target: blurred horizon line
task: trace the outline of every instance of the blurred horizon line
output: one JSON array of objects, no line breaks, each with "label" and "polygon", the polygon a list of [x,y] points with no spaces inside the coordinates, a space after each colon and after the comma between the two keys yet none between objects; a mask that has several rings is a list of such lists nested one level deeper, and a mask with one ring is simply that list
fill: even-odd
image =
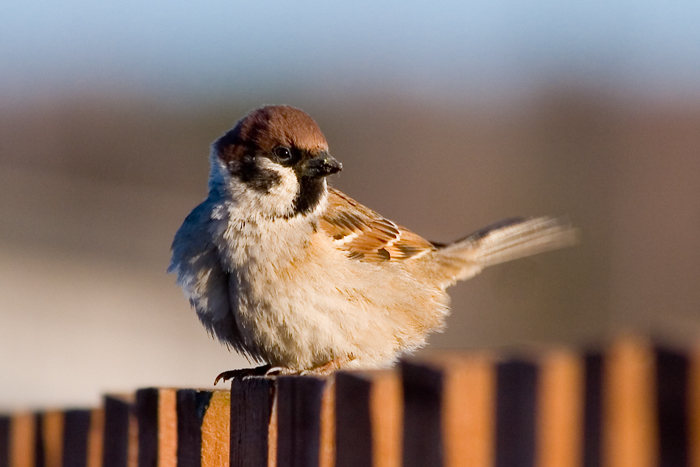
[{"label": "blurred horizon line", "polygon": [[290,100],[327,102],[329,106],[341,104],[359,105],[363,102],[404,102],[438,107],[442,109],[460,108],[467,104],[485,110],[492,108],[501,110],[527,107],[552,95],[585,96],[604,101],[612,101],[615,105],[625,107],[649,107],[693,108],[700,107],[700,79],[695,87],[651,85],[620,80],[573,76],[564,74],[553,74],[538,80],[510,86],[493,82],[484,86],[474,85],[459,88],[457,83],[439,87],[403,85],[391,82],[370,82],[360,81],[347,85],[304,83],[287,83],[283,86],[273,83],[255,82],[214,87],[198,86],[138,84],[126,81],[95,81],[84,83],[43,84],[35,87],[14,88],[10,86],[0,87],[0,111],[18,110],[48,103],[96,101],[100,102],[149,103],[177,109],[186,107],[194,110],[249,103],[251,108],[262,105],[287,103],[294,105]]}]

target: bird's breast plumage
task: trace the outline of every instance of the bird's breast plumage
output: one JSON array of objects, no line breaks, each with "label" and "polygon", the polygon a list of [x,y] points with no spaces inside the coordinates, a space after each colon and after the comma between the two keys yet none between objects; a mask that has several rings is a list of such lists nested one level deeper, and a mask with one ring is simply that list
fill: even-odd
[{"label": "bird's breast plumage", "polygon": [[[352,356],[365,366],[391,361],[397,351],[423,345],[427,327],[434,329],[440,326],[447,311],[445,291],[414,280],[407,274],[398,275],[386,270],[386,264],[349,260],[347,251],[339,247],[336,240],[318,225],[325,212],[324,208],[315,216],[304,216],[291,220],[251,219],[229,218],[221,238],[225,245],[220,250],[236,279],[236,321],[245,342],[255,343],[257,352],[274,365],[303,369],[316,366],[343,355]],[[426,319],[426,310],[433,310],[434,319]]]}]

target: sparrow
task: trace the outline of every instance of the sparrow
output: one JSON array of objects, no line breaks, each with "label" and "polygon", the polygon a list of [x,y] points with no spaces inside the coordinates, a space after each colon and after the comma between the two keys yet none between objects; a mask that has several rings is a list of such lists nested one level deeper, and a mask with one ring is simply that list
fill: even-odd
[{"label": "sparrow", "polygon": [[[575,244],[577,232],[568,222],[548,217],[504,220],[450,244],[433,243],[388,219],[328,185],[327,177],[342,170],[342,164],[330,155],[327,141],[314,119],[294,106],[265,106],[251,111],[211,145],[208,197],[188,215],[174,237],[170,269],[208,332],[252,362],[265,364],[257,369],[263,373],[302,374],[328,374],[338,369],[375,368],[390,365],[400,355],[425,345],[428,334],[442,330],[449,311],[449,298],[446,289],[458,281],[471,278],[488,266]],[[243,374],[236,370],[219,375],[224,379]]]}]

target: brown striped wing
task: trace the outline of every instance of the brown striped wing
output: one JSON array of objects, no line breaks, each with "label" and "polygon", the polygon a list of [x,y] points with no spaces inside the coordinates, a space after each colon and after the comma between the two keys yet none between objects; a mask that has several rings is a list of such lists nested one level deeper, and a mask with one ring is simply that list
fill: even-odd
[{"label": "brown striped wing", "polygon": [[400,261],[412,258],[416,258],[436,249],[433,244],[412,232],[398,225],[359,203],[337,190],[329,187],[329,206],[327,211],[320,222],[320,226],[334,241],[337,247],[347,252],[350,258],[368,262]]}]

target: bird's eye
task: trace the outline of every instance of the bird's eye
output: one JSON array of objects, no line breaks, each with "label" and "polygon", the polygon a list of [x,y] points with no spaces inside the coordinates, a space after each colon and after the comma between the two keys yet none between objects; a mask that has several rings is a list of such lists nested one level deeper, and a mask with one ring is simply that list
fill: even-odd
[{"label": "bird's eye", "polygon": [[283,163],[291,161],[293,157],[293,155],[290,149],[286,147],[280,146],[282,147],[277,147],[274,151],[275,155],[279,161]]}]

